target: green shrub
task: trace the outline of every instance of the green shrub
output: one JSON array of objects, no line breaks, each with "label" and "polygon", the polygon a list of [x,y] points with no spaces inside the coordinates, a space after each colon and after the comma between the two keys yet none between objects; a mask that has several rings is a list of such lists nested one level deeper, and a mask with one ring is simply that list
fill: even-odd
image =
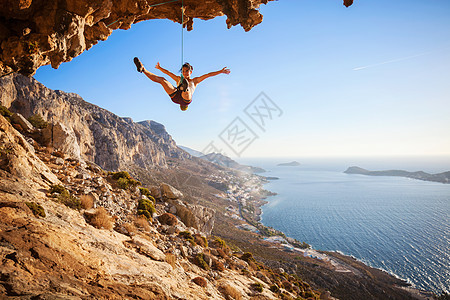
[{"label": "green shrub", "polygon": [[130,187],[141,185],[141,183],[130,176],[128,172],[124,171],[119,171],[121,172],[109,172],[108,174],[115,180],[116,180],[118,187],[122,189],[127,189]]},{"label": "green shrub", "polygon": [[226,249],[227,247],[227,246],[226,242],[222,239],[218,237],[215,237],[214,241],[217,246],[222,249]]},{"label": "green shrub", "polygon": [[39,216],[45,218],[46,216],[45,210],[44,209],[41,205],[34,202],[26,202],[24,203],[28,206],[35,216]]},{"label": "green shrub", "polygon": [[279,293],[280,291],[279,287],[277,285],[273,285],[271,286],[270,287],[270,291],[272,291],[274,293]]},{"label": "green shrub", "polygon": [[50,188],[50,192],[51,194],[56,193],[60,194],[64,192],[66,190],[64,186],[57,184],[59,185],[51,185]]},{"label": "green shrub", "polygon": [[119,178],[130,179],[131,179],[131,177],[128,172],[124,171],[119,171],[121,172],[111,172],[109,173],[112,177],[114,180],[118,180]]},{"label": "green shrub", "polygon": [[202,253],[200,253],[196,255],[194,259],[194,263],[198,266],[208,271],[210,269],[209,266],[204,259],[204,254]]},{"label": "green shrub", "polygon": [[152,220],[152,214],[150,214],[150,212],[146,210],[138,210],[137,213],[139,216],[143,216],[144,217],[148,220]]},{"label": "green shrub", "polygon": [[140,215],[141,215],[147,218],[147,220],[151,220],[152,218],[153,213],[157,212],[156,211],[153,204],[150,200],[144,199],[140,199],[138,203],[137,210],[137,214]]},{"label": "green shrub", "polygon": [[28,118],[28,120],[33,126],[37,128],[42,129],[46,128],[48,126],[48,122],[45,121],[40,115],[36,114]]},{"label": "green shrub", "polygon": [[69,191],[66,190],[57,197],[58,201],[59,202],[69,207],[70,208],[79,210],[80,208],[81,210],[81,201],[77,198],[75,196],[71,195]]},{"label": "green shrub", "polygon": [[199,234],[195,234],[194,236],[194,240],[196,243],[197,244],[205,248],[209,247],[208,246],[208,242],[206,238],[207,237],[202,236]]},{"label": "green shrub", "polygon": [[0,114],[5,117],[9,118],[12,117],[13,113],[8,110],[5,106],[0,105]]},{"label": "green shrub", "polygon": [[255,290],[256,291],[261,293],[263,290],[263,285],[260,283],[252,283],[251,286],[251,288]]},{"label": "green shrub", "polygon": [[119,178],[117,181],[117,183],[118,187],[125,190],[129,188],[130,184],[129,185],[129,180],[125,178]]},{"label": "green shrub", "polygon": [[179,236],[190,242],[192,245],[196,245],[194,238],[190,232],[188,231],[181,231],[183,232],[179,232],[178,236]]},{"label": "green shrub", "polygon": [[138,210],[146,210],[150,212],[152,214],[156,211],[153,204],[150,200],[146,199],[140,199],[138,203]]},{"label": "green shrub", "polygon": [[154,203],[156,203],[156,201],[147,188],[139,187],[139,189],[141,193],[141,195],[144,195],[145,196]]},{"label": "green shrub", "polygon": [[81,203],[80,199],[79,199],[74,196],[70,194],[70,192],[61,185],[51,185],[50,189],[50,193],[53,194],[59,194],[55,197],[57,200],[57,202],[61,203],[73,209],[81,209]]},{"label": "green shrub", "polygon": [[243,254],[241,258],[243,260],[247,262],[248,264],[250,261],[254,262],[255,260],[252,253],[248,252],[247,252]]}]

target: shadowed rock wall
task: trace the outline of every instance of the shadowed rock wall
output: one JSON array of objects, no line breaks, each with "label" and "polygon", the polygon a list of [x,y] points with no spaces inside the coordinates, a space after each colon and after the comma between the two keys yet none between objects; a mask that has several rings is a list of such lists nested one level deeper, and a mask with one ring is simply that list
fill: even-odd
[{"label": "shadowed rock wall", "polygon": [[[40,66],[51,64],[53,68],[57,68],[60,64],[71,60],[100,41],[105,41],[114,29],[129,29],[132,24],[145,20],[156,19],[168,19],[178,23],[182,23],[181,0],[168,1],[160,0],[61,0],[57,1],[39,0],[0,0],[0,77],[16,71],[28,76],[32,76]],[[210,0],[206,1],[190,0],[183,0],[184,4],[183,26],[189,30],[193,30],[193,18],[206,20],[225,15],[228,28],[240,24],[246,32],[262,21],[263,17],[258,10],[260,5],[274,0]],[[344,6],[350,6],[354,0],[344,0]]]}]

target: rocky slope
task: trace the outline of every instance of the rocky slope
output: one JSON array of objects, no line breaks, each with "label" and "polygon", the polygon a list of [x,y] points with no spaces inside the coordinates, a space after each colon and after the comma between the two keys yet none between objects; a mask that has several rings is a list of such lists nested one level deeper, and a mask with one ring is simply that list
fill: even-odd
[{"label": "rocky slope", "polygon": [[[26,129],[3,108],[0,121],[0,298],[5,299],[276,299],[281,292],[287,297],[306,296],[316,298],[318,294],[305,283],[296,278],[274,272],[255,261],[251,254],[234,252],[220,239],[209,236],[213,225],[214,211],[201,206],[185,203],[181,192],[164,183],[148,189],[136,188],[140,184],[123,172],[107,173],[95,164],[72,158],[62,152],[41,144],[31,136],[39,130],[31,126]],[[283,289],[282,282],[289,282],[290,290]],[[277,285],[277,291],[270,288]]]}]

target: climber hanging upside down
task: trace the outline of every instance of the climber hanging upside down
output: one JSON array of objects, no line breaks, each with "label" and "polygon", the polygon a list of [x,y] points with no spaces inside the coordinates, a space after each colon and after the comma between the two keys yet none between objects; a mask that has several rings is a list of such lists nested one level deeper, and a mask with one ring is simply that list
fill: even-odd
[{"label": "climber hanging upside down", "polygon": [[159,61],[156,65],[155,68],[167,75],[179,84],[175,87],[167,80],[163,77],[158,76],[148,71],[139,60],[136,56],[134,62],[139,72],[143,73],[151,80],[161,85],[174,103],[179,104],[182,111],[187,110],[188,106],[192,101],[192,96],[198,84],[207,78],[221,74],[229,74],[230,70],[225,67],[218,71],[208,73],[198,77],[192,78],[190,77],[194,68],[188,63],[183,64],[181,72],[182,72],[182,76],[178,76],[165,69],[160,66]]}]

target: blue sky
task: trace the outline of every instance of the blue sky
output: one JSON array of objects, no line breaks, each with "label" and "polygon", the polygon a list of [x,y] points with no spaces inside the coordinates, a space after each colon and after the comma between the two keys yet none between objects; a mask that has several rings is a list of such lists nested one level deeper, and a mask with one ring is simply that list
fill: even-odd
[{"label": "blue sky", "polygon": [[[283,156],[290,157],[313,156],[337,156],[450,155],[450,0],[419,1],[413,0],[379,1],[357,0],[347,9],[337,0],[310,1],[282,0],[262,5],[260,10],[264,17],[263,23],[246,33],[240,26],[227,29],[224,16],[208,21],[194,19],[194,31],[184,33],[184,59],[194,66],[193,77],[228,66],[231,70],[231,75],[220,75],[206,80],[199,85],[194,95],[194,99],[187,112],[183,112],[170,100],[161,87],[137,72],[131,59],[137,55],[148,69],[162,76],[153,66],[159,61],[167,70],[179,71],[181,56],[181,25],[167,20],[150,20],[133,25],[129,31],[117,30],[105,41],[55,70],[48,65],[39,69],[34,77],[50,88],[79,94],[87,101],[109,110],[118,115],[140,121],[149,119],[162,123],[178,143],[199,150],[205,149],[211,142],[226,154],[233,157]],[[262,92],[281,110],[266,118],[262,130],[244,111]],[[253,132],[250,143],[238,146],[230,140],[227,129],[237,121]]]}]

